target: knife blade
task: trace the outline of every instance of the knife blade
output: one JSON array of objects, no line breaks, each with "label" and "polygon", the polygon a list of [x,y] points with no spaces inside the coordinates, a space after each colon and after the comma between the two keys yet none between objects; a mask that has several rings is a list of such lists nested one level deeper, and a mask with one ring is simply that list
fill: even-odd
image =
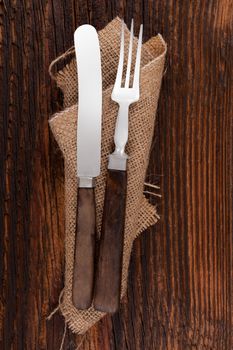
[{"label": "knife blade", "polygon": [[74,306],[79,309],[86,309],[91,306],[94,280],[94,267],[95,245],[96,228],[95,211],[95,197],[94,193],[95,179],[100,173],[101,153],[101,132],[102,110],[102,86],[101,63],[98,35],[94,27],[86,24],[78,27],[74,34],[74,41],[77,64],[78,82],[78,105],[77,128],[77,170],[78,182],[77,213],[75,245],[72,298]]}]

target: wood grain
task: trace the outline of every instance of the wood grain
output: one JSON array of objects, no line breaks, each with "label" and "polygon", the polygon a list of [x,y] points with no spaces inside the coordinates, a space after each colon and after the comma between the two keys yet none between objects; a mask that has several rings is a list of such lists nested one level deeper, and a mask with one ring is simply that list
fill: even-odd
[{"label": "wood grain", "polygon": [[50,115],[61,108],[62,96],[48,74],[49,63],[73,44],[73,32],[78,25],[89,22],[100,29],[117,15],[123,17],[128,25],[134,16],[136,31],[144,23],[144,40],[160,32],[168,43],[168,55],[157,115],[155,134],[147,180],[153,181],[161,187],[162,200],[157,202],[161,218],[160,223],[143,234],[135,243],[131,261],[127,296],[119,312],[113,316],[107,316],[89,331],[84,338],[73,336],[68,330],[63,349],[75,350],[81,341],[80,349],[142,350],[173,349],[178,350],[201,349],[232,350],[232,121],[232,77],[233,45],[232,41],[233,5],[231,0],[176,1],[172,0],[157,1],[147,0],[124,1],[84,0],[41,0],[35,1],[5,0],[0,5],[0,192],[0,279],[1,283],[0,314],[0,348],[6,350],[13,349],[59,349],[64,328],[63,318],[58,313],[47,323],[46,318],[57,304],[60,291],[63,287],[64,259],[64,182],[62,157],[49,130],[47,121]]}]

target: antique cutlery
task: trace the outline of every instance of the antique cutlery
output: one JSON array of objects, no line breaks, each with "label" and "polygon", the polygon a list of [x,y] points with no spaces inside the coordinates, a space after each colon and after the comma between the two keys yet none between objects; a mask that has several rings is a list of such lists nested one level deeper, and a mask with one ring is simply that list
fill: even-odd
[{"label": "antique cutlery", "polygon": [[93,294],[94,272],[95,234],[96,234],[95,205],[94,189],[95,183],[95,178],[100,174],[101,152],[101,128],[102,106],[102,84],[101,65],[100,50],[97,32],[91,25],[82,25],[75,31],[74,35],[75,51],[77,60],[78,82],[78,107],[77,130],[77,165],[78,187],[77,219],[76,228],[75,249],[72,296],[75,307],[79,309],[86,309],[91,306]]},{"label": "antique cutlery", "polygon": [[133,40],[133,21],[132,19],[128,53],[128,57],[126,75],[124,86],[122,88],[122,79],[124,59],[124,23],[122,20],[122,25],[120,51],[119,63],[114,87],[111,96],[112,100],[119,104],[119,110],[116,123],[114,139],[115,145],[115,151],[109,156],[108,171],[106,186],[104,207],[99,255],[95,284],[94,297],[94,306],[96,310],[107,312],[114,312],[118,309],[120,301],[123,247],[125,212],[127,181],[127,160],[128,156],[125,152],[125,148],[128,138],[128,119],[129,105],[139,100],[139,84],[142,38],[143,28],[141,24],[139,35],[134,73],[132,87],[130,87],[130,76],[132,56]]}]

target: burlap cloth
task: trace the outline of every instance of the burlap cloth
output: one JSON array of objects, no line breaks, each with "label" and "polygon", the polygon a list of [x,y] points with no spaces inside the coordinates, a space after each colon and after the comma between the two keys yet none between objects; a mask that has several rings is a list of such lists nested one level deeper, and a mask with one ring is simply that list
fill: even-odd
[{"label": "burlap cloth", "polygon": [[[163,71],[166,49],[166,44],[160,34],[143,44],[141,66],[140,91],[140,101],[130,106],[129,119],[129,137],[126,151],[129,156],[126,211],[122,279],[122,296],[126,293],[128,269],[133,241],[140,233],[151,225],[156,223],[158,216],[156,212],[156,208],[149,203],[143,194],[144,184],[149,157],[149,153],[154,130],[155,116]],[[64,111],[55,114],[49,121],[52,132],[64,156],[65,176],[65,229],[66,233],[65,250],[65,283],[63,296],[60,305],[60,309],[70,329],[76,333],[83,334],[95,323],[104,316],[104,313],[98,312],[92,307],[86,311],[79,311],[72,305],[72,286],[76,216],[77,193],[76,158],[76,133],[77,111],[77,75],[74,51],[72,48],[55,62],[60,61],[67,55],[73,56],[69,64],[55,74],[55,78],[64,95]],[[117,17],[103,29],[99,33],[101,52],[103,83],[103,99],[101,169],[101,174],[97,179],[97,184],[95,190],[96,201],[97,231],[100,234],[108,156],[114,150],[113,138],[116,119],[118,109],[118,105],[111,100],[111,94],[116,75],[119,56],[121,23]],[[127,55],[129,32],[126,28],[125,33],[125,50]],[[134,52],[137,45],[137,39],[134,38]]]}]

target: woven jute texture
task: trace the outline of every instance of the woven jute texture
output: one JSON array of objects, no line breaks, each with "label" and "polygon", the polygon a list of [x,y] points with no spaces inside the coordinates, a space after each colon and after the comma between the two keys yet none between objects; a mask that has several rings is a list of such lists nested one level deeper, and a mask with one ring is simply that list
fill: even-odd
[{"label": "woven jute texture", "polygon": [[[160,34],[143,44],[142,52],[140,86],[140,100],[131,106],[129,112],[129,136],[126,151],[129,156],[128,165],[127,195],[122,278],[122,296],[126,293],[129,261],[134,239],[145,229],[156,222],[158,218],[155,207],[150,204],[143,195],[144,183],[154,129],[155,116],[163,72],[166,49],[166,45]],[[66,54],[72,56],[69,64],[55,74],[55,78],[64,95],[64,111],[55,114],[49,121],[52,132],[64,156],[65,174],[65,229],[66,233],[65,252],[65,281],[64,292],[60,308],[70,329],[76,333],[83,334],[105,314],[97,311],[92,307],[86,311],[77,310],[72,303],[72,287],[77,200],[76,150],[77,100],[78,96],[76,62],[73,49]],[[100,236],[108,157],[114,148],[113,140],[116,118],[119,106],[111,100],[111,94],[116,75],[119,56],[121,23],[118,17],[103,29],[99,33],[101,52],[103,83],[102,143],[101,148],[101,174],[98,178],[95,190],[96,202],[97,228],[98,235]],[[125,55],[127,55],[129,32],[125,27]],[[138,40],[134,37],[134,58]],[[66,53],[61,59],[62,61]]]}]

